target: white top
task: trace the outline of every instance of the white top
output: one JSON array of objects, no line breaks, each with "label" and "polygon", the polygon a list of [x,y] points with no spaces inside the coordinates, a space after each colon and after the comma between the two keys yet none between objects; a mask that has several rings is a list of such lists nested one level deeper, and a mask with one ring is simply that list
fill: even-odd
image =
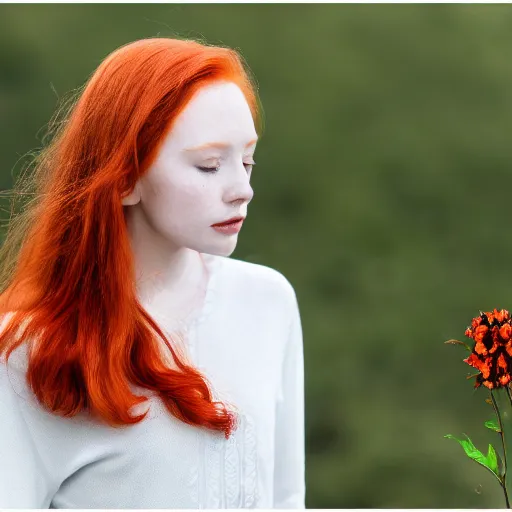
[{"label": "white top", "polygon": [[0,360],[0,508],[197,508],[305,508],[304,391],[302,330],[297,300],[293,287],[280,272],[265,266],[224,257],[202,254],[210,274],[203,307],[190,324],[187,341],[193,362],[212,384],[215,397],[235,405],[240,413],[239,427],[227,441],[223,433],[185,424],[168,413],[158,396],[149,390],[132,387],[151,399],[134,411],[138,414],[150,408],[148,415],[141,423],[118,429],[96,423],[82,413],[72,419],[56,416],[42,407],[24,380],[26,344],[12,352],[7,368],[4,354]]}]

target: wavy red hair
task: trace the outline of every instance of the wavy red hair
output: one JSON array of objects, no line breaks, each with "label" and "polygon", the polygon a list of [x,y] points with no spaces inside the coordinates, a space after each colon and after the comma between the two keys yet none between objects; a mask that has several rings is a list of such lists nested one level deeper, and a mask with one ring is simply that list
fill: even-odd
[{"label": "wavy red hair", "polygon": [[[141,40],[122,46],[107,57],[65,109],[65,119],[58,124],[51,142],[33,159],[34,171],[15,186],[15,197],[31,197],[20,213],[11,217],[6,238],[0,252],[0,315],[8,321],[0,334],[0,355],[6,352],[6,359],[22,343],[29,344],[26,380],[40,403],[53,413],[69,418],[84,410],[113,427],[141,422],[148,413],[133,417],[129,412],[132,407],[149,399],[132,393],[129,383],[155,391],[171,414],[186,423],[224,432],[227,438],[236,425],[235,416],[224,403],[215,401],[204,376],[197,370],[184,362],[166,336],[137,300],[134,263],[121,198],[132,189],[151,163],[165,134],[172,128],[173,121],[200,87],[217,80],[233,81],[241,88],[251,109],[257,130],[261,131],[261,111],[255,83],[241,56],[235,50],[190,40],[155,38]],[[157,335],[165,342],[178,369],[171,369],[166,365],[158,348]]]}]

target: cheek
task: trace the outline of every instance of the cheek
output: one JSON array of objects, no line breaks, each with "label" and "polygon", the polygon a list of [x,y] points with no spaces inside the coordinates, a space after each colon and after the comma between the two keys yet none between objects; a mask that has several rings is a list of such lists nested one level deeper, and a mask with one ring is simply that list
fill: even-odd
[{"label": "cheek", "polygon": [[170,177],[154,177],[148,184],[148,192],[146,196],[146,207],[156,223],[164,223],[166,228],[181,230],[186,226],[203,225],[205,220],[209,219],[215,200],[213,187],[208,185],[205,179],[178,179]]}]

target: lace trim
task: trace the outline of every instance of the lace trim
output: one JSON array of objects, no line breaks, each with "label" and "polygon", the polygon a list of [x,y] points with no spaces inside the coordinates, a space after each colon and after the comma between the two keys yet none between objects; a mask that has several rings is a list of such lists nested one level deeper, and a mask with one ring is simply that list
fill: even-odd
[{"label": "lace trim", "polygon": [[227,441],[222,434],[202,431],[202,438],[199,444],[199,465],[195,465],[190,472],[188,482],[191,499],[196,509],[214,509],[257,508],[259,496],[258,483],[257,440],[254,421],[249,415],[241,414],[239,418],[239,427]]},{"label": "lace trim", "polygon": [[[199,501],[200,497],[200,485],[201,481],[199,471],[199,467],[195,464],[189,474],[187,485],[189,489],[190,495],[194,509],[199,509],[200,507]],[[201,452],[199,449],[198,455],[200,461]],[[198,444],[199,448],[201,448],[201,443]]]},{"label": "lace trim", "polygon": [[241,481],[241,473],[243,470],[243,460],[241,456],[240,444],[238,441],[237,436],[233,435],[227,441],[225,445],[224,462],[224,477],[226,482],[224,486],[225,492],[225,508],[239,508],[239,504],[238,495],[242,493],[242,488],[238,489],[237,483]]},{"label": "lace trim", "polygon": [[255,426],[252,416],[244,415],[243,444],[243,460],[242,469],[244,470],[243,481],[243,496],[241,508],[256,508],[259,499],[258,486],[257,440]]}]

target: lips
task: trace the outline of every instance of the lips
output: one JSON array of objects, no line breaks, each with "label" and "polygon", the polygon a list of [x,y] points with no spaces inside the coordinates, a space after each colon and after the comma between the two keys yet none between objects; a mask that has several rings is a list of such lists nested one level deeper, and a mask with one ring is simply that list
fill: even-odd
[{"label": "lips", "polygon": [[237,216],[220,223],[213,224],[212,226],[225,226],[237,223],[237,222],[242,221],[246,218],[245,217],[239,216]]}]

